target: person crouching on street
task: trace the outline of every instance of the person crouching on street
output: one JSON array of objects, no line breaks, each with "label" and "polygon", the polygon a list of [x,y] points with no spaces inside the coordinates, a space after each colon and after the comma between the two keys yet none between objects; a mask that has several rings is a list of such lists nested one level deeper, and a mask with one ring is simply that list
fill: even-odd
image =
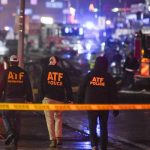
[{"label": "person crouching on street", "polygon": [[[59,60],[60,59],[56,56],[53,56],[49,58],[49,64],[43,71],[41,77],[39,92],[39,95],[40,99],[44,99],[42,101],[43,104],[56,104],[65,103],[65,97],[67,101],[73,101],[72,89],[71,85],[70,80],[66,72],[64,72],[64,70],[58,66]],[[50,142],[50,147],[55,147],[62,144],[62,112],[60,111],[49,111],[45,110],[44,112],[48,130]]]}]

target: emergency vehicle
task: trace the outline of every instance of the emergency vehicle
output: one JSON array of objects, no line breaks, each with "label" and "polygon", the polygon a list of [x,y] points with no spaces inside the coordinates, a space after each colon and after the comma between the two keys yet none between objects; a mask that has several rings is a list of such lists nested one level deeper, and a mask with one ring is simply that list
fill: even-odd
[{"label": "emergency vehicle", "polygon": [[135,40],[134,44],[135,48],[133,49],[135,49],[134,53],[136,58],[138,59],[140,63],[140,67],[139,71],[136,75],[136,77],[145,78],[150,78],[150,28],[143,28],[143,29],[136,33],[135,36]]},{"label": "emergency vehicle", "polygon": [[41,39],[44,46],[45,47],[51,46],[51,44],[55,46],[57,50],[78,50],[82,47],[79,44],[79,42],[84,35],[84,31],[80,24],[69,24],[55,23],[53,24],[43,24],[41,27]]}]

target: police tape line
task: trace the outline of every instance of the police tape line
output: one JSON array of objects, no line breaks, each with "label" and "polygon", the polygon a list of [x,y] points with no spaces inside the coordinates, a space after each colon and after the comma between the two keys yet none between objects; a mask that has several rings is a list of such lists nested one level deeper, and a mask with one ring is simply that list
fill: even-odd
[{"label": "police tape line", "polygon": [[69,111],[67,110],[73,111],[90,110],[150,110],[150,104],[31,104],[25,103],[27,104],[17,103],[0,103],[0,110],[23,110],[30,111],[37,110],[35,111],[48,110],[56,110]]}]

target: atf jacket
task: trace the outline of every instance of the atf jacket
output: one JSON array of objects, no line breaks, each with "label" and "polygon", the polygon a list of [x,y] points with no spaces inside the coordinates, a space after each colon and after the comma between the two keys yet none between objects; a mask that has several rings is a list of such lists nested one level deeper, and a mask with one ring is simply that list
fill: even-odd
[{"label": "atf jacket", "polygon": [[68,101],[72,101],[73,99],[72,90],[70,80],[67,74],[58,66],[48,65],[46,69],[43,70],[41,77],[41,79],[39,91],[40,99],[43,99],[45,97],[60,101],[65,102],[65,100]]},{"label": "atf jacket", "polygon": [[79,92],[78,99],[78,103],[96,104],[107,104],[116,103],[117,99],[117,90],[116,85],[114,80],[110,74],[106,72],[107,73],[99,72],[95,72],[94,70],[87,74],[83,81],[83,82],[80,87]]},{"label": "atf jacket", "polygon": [[1,96],[3,91],[4,93],[4,97],[5,101],[14,102],[22,102],[26,100],[27,101],[33,101],[33,97],[32,90],[29,78],[27,73],[21,68],[17,66],[12,66],[5,70],[2,77],[0,81],[0,92]]}]

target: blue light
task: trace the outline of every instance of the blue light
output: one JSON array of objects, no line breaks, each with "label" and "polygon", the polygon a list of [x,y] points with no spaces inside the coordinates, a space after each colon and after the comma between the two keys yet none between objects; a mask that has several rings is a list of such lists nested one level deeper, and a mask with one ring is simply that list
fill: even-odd
[{"label": "blue light", "polygon": [[79,35],[83,35],[84,33],[84,32],[83,28],[79,28]]}]

